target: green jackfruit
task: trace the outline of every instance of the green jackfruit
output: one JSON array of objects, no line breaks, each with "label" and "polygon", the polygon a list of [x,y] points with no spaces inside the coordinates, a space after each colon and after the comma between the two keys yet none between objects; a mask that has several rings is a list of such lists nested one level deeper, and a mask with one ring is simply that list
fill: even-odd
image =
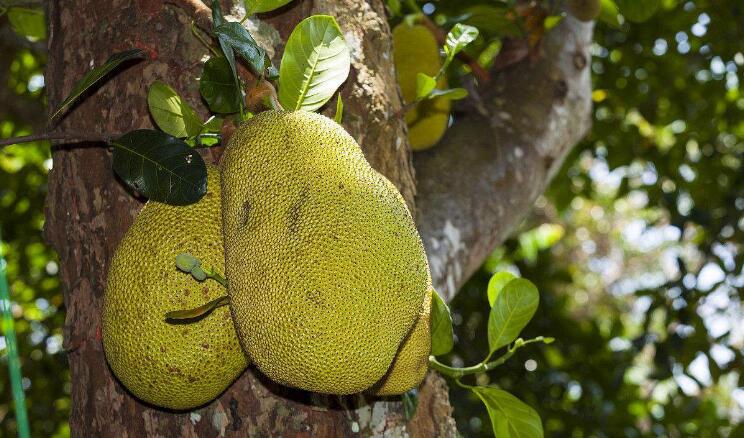
[{"label": "green jackfruit", "polygon": [[208,192],[199,202],[186,206],[173,206],[150,201],[143,208],[117,248],[109,270],[103,310],[103,343],[106,356],[112,370],[123,385],[138,398],[155,405],[178,410],[194,408],[215,399],[247,366],[247,360],[241,349],[228,307],[217,308],[201,320],[188,323],[172,323],[165,320],[166,312],[197,307],[226,293],[222,286],[211,280],[199,283],[189,275],[177,270],[175,260],[178,253],[187,252],[199,257],[202,266],[224,272],[224,258],[221,228],[220,179],[218,169],[210,165],[208,169]]},{"label": "green jackfruit", "polygon": [[251,359],[266,376],[284,385],[321,393],[350,394],[368,389],[382,378],[417,318],[431,281],[424,249],[405,202],[392,183],[370,167],[357,143],[340,125],[321,115],[309,112],[282,112],[268,111],[255,116],[237,128],[223,156],[222,190],[226,267],[232,311],[242,345]]},{"label": "green jackfruit", "polygon": [[[442,66],[438,43],[429,29],[422,25],[409,26],[406,22],[395,27],[393,34],[393,53],[397,79],[403,95],[404,103],[415,102],[417,85],[417,73],[423,73],[434,77]],[[420,102],[405,114],[405,119],[408,126],[408,136],[412,150],[416,151],[428,149],[436,144],[444,134],[448,126],[451,106],[451,101],[443,97],[438,97]],[[447,89],[447,79],[443,76],[438,80],[437,87],[441,89]]]}]

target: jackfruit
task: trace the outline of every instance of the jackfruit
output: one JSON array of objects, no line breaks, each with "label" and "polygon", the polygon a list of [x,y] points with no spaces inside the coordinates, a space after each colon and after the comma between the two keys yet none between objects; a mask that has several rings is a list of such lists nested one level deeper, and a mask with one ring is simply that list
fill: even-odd
[{"label": "jackfruit", "polygon": [[388,372],[372,391],[377,395],[383,396],[401,394],[418,386],[425,377],[428,367],[428,360],[431,349],[430,317],[432,302],[432,293],[436,293],[431,287],[426,294],[421,313],[411,331],[401,346]]},{"label": "jackfruit", "polygon": [[208,165],[208,191],[199,202],[186,206],[175,206],[149,201],[143,208],[119,245],[111,263],[104,300],[102,333],[104,350],[111,369],[122,384],[134,395],[151,404],[177,410],[194,408],[215,399],[247,366],[247,360],[241,348],[227,307],[218,308],[200,320],[177,323],[165,321],[165,314],[170,311],[193,308],[226,294],[225,289],[214,281],[197,282],[191,276],[177,270],[175,260],[179,253],[188,252],[200,258],[202,266],[224,272],[223,242],[221,228],[220,180],[218,167]]},{"label": "jackfruit", "polygon": [[594,20],[599,15],[601,8],[600,0],[572,0],[568,2],[568,9],[571,14],[580,20],[586,22]]},{"label": "jackfruit", "polygon": [[[396,77],[402,92],[404,103],[408,104],[416,100],[417,74],[422,73],[434,77],[442,66],[442,62],[439,51],[439,46],[435,37],[428,28],[422,25],[409,26],[405,22],[395,27],[393,33],[393,53],[396,70]],[[444,134],[448,126],[451,106],[451,101],[443,97],[423,100],[405,113],[405,120],[408,126],[408,137],[412,150],[417,151],[428,149],[436,144]],[[441,89],[447,89],[447,78],[443,76],[438,80],[437,87]]]},{"label": "jackfruit", "polygon": [[365,391],[382,378],[418,316],[431,279],[424,249],[404,200],[393,184],[369,166],[358,144],[339,124],[317,113],[265,111],[246,121],[234,134],[223,156],[223,226],[230,305],[242,344],[251,361],[271,379],[285,385],[319,393],[348,394]]}]

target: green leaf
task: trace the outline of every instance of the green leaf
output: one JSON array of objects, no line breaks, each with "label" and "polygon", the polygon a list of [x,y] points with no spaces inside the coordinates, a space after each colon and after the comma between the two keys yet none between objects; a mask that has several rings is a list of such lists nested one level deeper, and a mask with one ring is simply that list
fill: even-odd
[{"label": "green leaf", "polygon": [[343,117],[343,111],[344,107],[342,99],[340,92],[337,97],[336,109],[334,119],[338,124],[341,124]]},{"label": "green leaf", "polygon": [[217,113],[226,114],[235,113],[240,110],[239,106],[241,97],[240,92],[233,77],[230,65],[225,57],[221,56],[217,57],[213,57],[206,61],[199,82],[199,89],[202,96],[207,103],[211,111]]},{"label": "green leaf", "polygon": [[213,133],[220,134],[222,126],[224,122],[223,118],[216,116],[212,116],[203,124],[203,133]]},{"label": "green leaf", "polygon": [[431,350],[431,354],[436,356],[445,354],[452,350],[454,342],[453,337],[453,332],[451,315],[448,307],[441,298],[436,291],[432,291],[431,328],[431,335],[432,341]]},{"label": "green leaf", "polygon": [[444,48],[445,52],[447,55],[448,59],[452,59],[455,55],[464,49],[468,45],[476,39],[479,33],[478,29],[472,26],[459,23],[456,23],[446,37],[446,42]]},{"label": "green leaf", "polygon": [[647,20],[653,16],[659,8],[661,4],[661,0],[614,0],[621,14],[630,21],[637,22],[642,22]]},{"label": "green leaf", "polygon": [[130,49],[113,55],[102,65],[90,71],[79,81],[75,84],[70,94],[52,116],[52,119],[63,113],[88,89],[123,63],[130,60],[145,58],[145,52],[140,49]]},{"label": "green leaf", "polygon": [[261,13],[272,11],[281,7],[291,2],[293,0],[244,0],[245,8],[248,14]]},{"label": "green leaf", "polygon": [[436,89],[432,90],[428,97],[429,99],[439,97],[444,97],[450,100],[459,100],[464,98],[468,96],[468,91],[463,88],[455,88],[451,89],[446,89],[442,90],[440,89]]},{"label": "green leaf", "polygon": [[191,272],[195,267],[199,266],[200,263],[198,259],[192,255],[188,253],[179,253],[176,257],[176,267],[180,270],[187,273]]},{"label": "green leaf", "polygon": [[420,100],[428,97],[436,87],[436,79],[430,76],[423,73],[417,73],[416,90],[416,98]]},{"label": "green leaf", "polygon": [[175,205],[186,205],[198,201],[207,191],[206,166],[201,156],[183,141],[160,131],[143,129],[130,132],[113,141],[113,167],[115,172],[130,186],[152,200]]},{"label": "green leaf", "polygon": [[[189,309],[172,311],[165,314],[165,319],[171,321],[176,322],[186,320],[190,320],[201,319],[209,315],[213,311],[218,308],[229,304],[229,296],[222,296],[194,309]],[[197,281],[203,281],[206,277],[206,273],[204,273],[204,278]]]},{"label": "green leaf", "polygon": [[495,387],[482,387],[476,386],[471,389],[484,403],[491,419],[494,435],[499,438],[543,438],[544,432],[540,417],[535,410],[511,394]]},{"label": "green leaf", "polygon": [[494,274],[489,281],[487,288],[487,293],[490,306],[493,307],[494,304],[497,297],[507,283],[516,278],[518,278],[511,273],[506,271],[502,271]]},{"label": "green leaf", "polygon": [[46,38],[46,24],[43,9],[34,9],[22,7],[10,7],[7,11],[8,18],[13,29],[18,34],[36,40],[40,40]]},{"label": "green leaf", "polygon": [[620,23],[618,17],[619,11],[617,6],[613,0],[601,0],[600,7],[600,13],[598,18],[609,25],[616,28],[620,27]]},{"label": "green leaf", "polygon": [[221,6],[219,0],[213,0],[211,10],[212,8],[213,27],[212,25],[213,31],[217,27],[221,25],[226,22],[222,13]]},{"label": "green leaf", "polygon": [[517,278],[506,283],[501,292],[497,294],[494,304],[491,310],[488,322],[488,339],[491,352],[511,343],[528,323],[537,309],[539,301],[539,294],[537,288],[528,280]]},{"label": "green leaf", "polygon": [[[256,42],[247,30],[240,23],[234,22],[226,22],[214,28],[214,32],[227,59],[231,62],[231,57],[228,53],[236,53],[247,62],[254,72],[259,75],[263,75],[266,68],[270,65],[266,53]],[[234,59],[234,55],[232,55],[231,67],[235,73]]]},{"label": "green leaf", "polygon": [[289,38],[281,61],[279,83],[279,101],[287,110],[302,110],[313,111],[324,105],[347,78],[350,68],[350,52],[338,25],[333,16],[317,15],[305,19],[296,26]]},{"label": "green leaf", "polygon": [[202,128],[202,123],[198,116],[192,107],[179,96],[173,88],[161,81],[155,81],[149,88],[147,99],[150,112],[158,127],[164,132],[179,138],[192,137],[200,133]]}]

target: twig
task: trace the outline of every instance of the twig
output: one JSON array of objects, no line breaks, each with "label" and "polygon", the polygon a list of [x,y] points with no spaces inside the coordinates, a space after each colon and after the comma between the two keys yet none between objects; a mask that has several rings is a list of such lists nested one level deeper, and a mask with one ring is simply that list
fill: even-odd
[{"label": "twig", "polygon": [[108,142],[117,135],[109,134],[94,134],[72,133],[67,133],[45,132],[46,133],[35,134],[26,136],[16,137],[4,139],[0,139],[0,149],[10,145],[39,141],[50,140],[65,140],[69,142]]},{"label": "twig", "polygon": [[182,9],[191,16],[199,27],[208,33],[211,33],[213,25],[212,12],[208,6],[200,0],[166,0],[166,2],[174,5]]}]

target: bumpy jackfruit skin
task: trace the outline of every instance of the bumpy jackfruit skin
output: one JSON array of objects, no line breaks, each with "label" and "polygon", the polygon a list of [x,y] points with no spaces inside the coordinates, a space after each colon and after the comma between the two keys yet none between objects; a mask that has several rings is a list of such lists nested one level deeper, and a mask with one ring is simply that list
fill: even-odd
[{"label": "bumpy jackfruit skin", "polygon": [[[413,102],[416,98],[417,73],[423,73],[434,77],[441,67],[442,63],[439,52],[439,46],[434,36],[429,29],[422,25],[409,26],[406,22],[395,27],[393,34],[393,52],[397,78],[405,103]],[[408,128],[408,137],[413,151],[425,150],[435,145],[445,133],[449,121],[451,102],[448,98],[436,97],[438,98],[424,100],[406,113],[405,118]],[[441,77],[436,86],[441,89],[447,89],[446,77]]]},{"label": "bumpy jackfruit skin", "polygon": [[416,387],[424,380],[428,367],[428,359],[431,349],[431,341],[430,320],[433,288],[430,288],[426,293],[421,312],[411,331],[401,346],[388,372],[374,388],[374,394],[381,396],[396,395],[404,393]]},{"label": "bumpy jackfruit skin", "polygon": [[225,289],[214,281],[197,282],[189,275],[177,270],[174,260],[179,253],[188,252],[199,258],[202,266],[224,272],[224,258],[221,225],[220,181],[218,168],[208,165],[208,191],[199,202],[186,206],[173,206],[150,201],[145,205],[117,248],[109,270],[103,310],[103,343],[108,363],[118,379],[134,395],[150,404],[177,410],[189,409],[205,404],[218,396],[247,366],[247,358],[241,349],[228,307],[221,307],[197,322],[173,324],[165,321],[164,315],[169,311],[194,308],[226,294]]},{"label": "bumpy jackfruit skin", "polygon": [[269,112],[257,115],[237,128],[223,156],[223,219],[227,273],[232,312],[242,344],[257,367],[271,379],[285,385],[319,393],[344,394],[358,393],[372,386],[386,373],[399,347],[418,316],[424,296],[431,282],[424,249],[404,200],[392,184],[369,165],[357,143],[340,125],[321,115],[308,112]]}]

